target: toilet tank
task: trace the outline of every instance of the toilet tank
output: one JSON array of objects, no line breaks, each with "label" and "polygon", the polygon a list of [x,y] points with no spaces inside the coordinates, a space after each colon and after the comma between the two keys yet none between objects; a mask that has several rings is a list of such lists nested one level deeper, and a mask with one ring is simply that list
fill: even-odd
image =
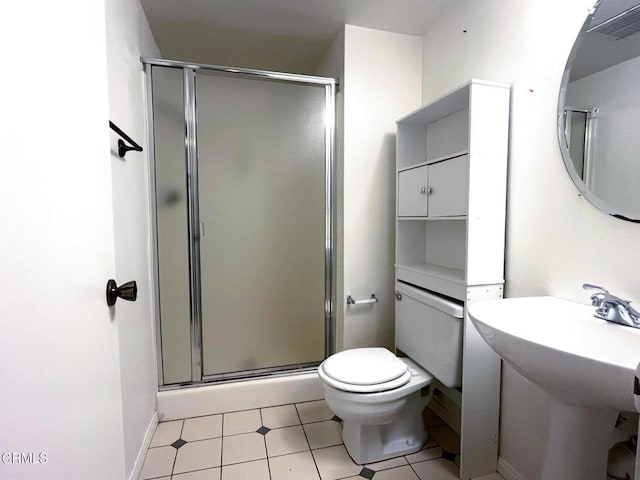
[{"label": "toilet tank", "polygon": [[463,303],[411,285],[403,282],[397,282],[395,288],[402,298],[396,300],[396,308],[395,339],[396,347],[407,355],[448,387],[460,387],[462,382],[462,321],[464,314]]}]

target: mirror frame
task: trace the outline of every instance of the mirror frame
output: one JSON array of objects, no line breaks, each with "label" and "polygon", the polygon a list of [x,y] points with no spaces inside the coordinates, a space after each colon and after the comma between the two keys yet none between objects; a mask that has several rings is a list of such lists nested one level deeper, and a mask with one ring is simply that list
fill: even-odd
[{"label": "mirror frame", "polygon": [[557,132],[559,145],[565,167],[580,194],[601,211],[609,215],[629,222],[640,223],[640,219],[636,218],[637,214],[632,214],[621,209],[612,206],[592,192],[577,172],[574,166],[566,140],[565,133],[565,119],[564,121],[566,92],[569,81],[571,68],[580,44],[580,37],[590,23],[598,7],[605,0],[597,0],[594,6],[588,11],[587,16],[576,38],[566,63],[559,92],[557,114]]}]

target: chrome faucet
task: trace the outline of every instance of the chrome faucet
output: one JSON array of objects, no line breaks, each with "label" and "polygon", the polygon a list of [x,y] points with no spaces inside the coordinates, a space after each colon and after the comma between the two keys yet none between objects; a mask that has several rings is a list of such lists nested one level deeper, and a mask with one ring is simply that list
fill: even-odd
[{"label": "chrome faucet", "polygon": [[615,295],[610,294],[608,290],[600,286],[584,283],[583,288],[587,290],[593,290],[597,293],[592,294],[590,298],[593,306],[597,307],[594,316],[607,321],[637,328],[640,328],[640,312],[636,311],[630,304],[631,302],[627,300],[623,300]]}]

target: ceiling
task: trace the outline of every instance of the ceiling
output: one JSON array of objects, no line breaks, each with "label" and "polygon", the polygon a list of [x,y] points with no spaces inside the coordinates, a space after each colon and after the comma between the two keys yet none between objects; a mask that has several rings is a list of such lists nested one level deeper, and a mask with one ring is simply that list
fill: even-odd
[{"label": "ceiling", "polygon": [[[576,80],[639,56],[640,52],[640,31],[624,38],[619,39],[596,32],[582,32],[574,47],[574,57],[570,67],[570,81]],[[638,0],[602,0],[593,17],[584,25],[583,30],[588,29],[618,15],[639,4]]]},{"label": "ceiling", "polygon": [[290,71],[294,68],[301,73],[311,73],[344,25],[349,24],[406,34],[421,35],[457,0],[140,0],[163,57],[178,60]]}]

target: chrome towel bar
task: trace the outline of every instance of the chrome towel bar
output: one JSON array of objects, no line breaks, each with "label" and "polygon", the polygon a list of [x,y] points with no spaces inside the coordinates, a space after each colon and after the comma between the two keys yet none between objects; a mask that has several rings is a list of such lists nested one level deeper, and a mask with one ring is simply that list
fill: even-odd
[{"label": "chrome towel bar", "polygon": [[356,305],[371,304],[378,303],[378,300],[375,294],[371,294],[371,297],[367,299],[358,300],[354,300],[352,296],[350,295],[347,296],[347,304],[350,305]]}]

